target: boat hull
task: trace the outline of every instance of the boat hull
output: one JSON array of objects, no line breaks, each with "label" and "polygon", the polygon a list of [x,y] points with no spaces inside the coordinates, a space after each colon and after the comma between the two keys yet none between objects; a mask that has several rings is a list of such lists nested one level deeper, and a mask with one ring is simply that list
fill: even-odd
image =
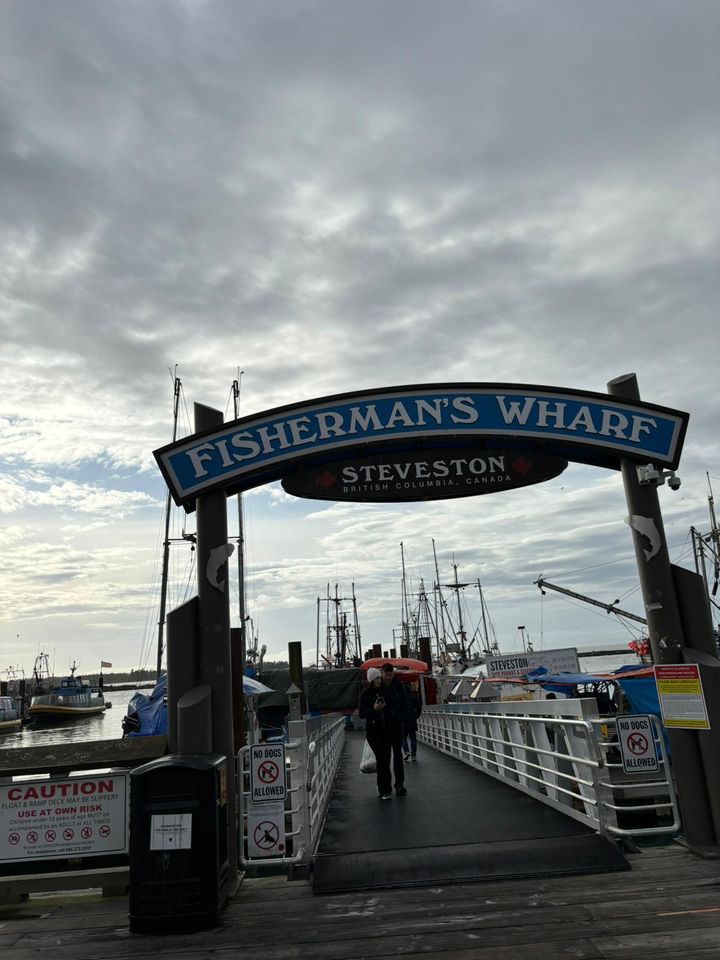
[{"label": "boat hull", "polygon": [[32,718],[69,718],[89,716],[105,712],[106,706],[103,702],[103,704],[85,707],[37,704],[31,705],[28,711],[28,716]]},{"label": "boat hull", "polygon": [[12,731],[17,729],[21,726],[22,722],[20,719],[15,719],[11,720],[0,720],[0,733]]}]

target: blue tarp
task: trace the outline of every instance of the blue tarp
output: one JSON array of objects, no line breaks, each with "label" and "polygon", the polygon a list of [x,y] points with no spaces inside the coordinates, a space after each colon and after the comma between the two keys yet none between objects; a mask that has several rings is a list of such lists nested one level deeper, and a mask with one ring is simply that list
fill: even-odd
[{"label": "blue tarp", "polygon": [[[640,671],[648,670],[646,666],[626,665],[603,677],[590,674],[578,674],[568,673],[550,674],[546,668],[541,667],[526,675],[528,680],[541,684],[545,689],[557,692],[568,693],[578,686],[614,683],[618,686],[630,705],[630,709],[623,714],[655,715],[662,725],[662,715],[654,676],[632,676]],[[670,750],[667,734],[663,726],[663,734],[668,755]]]},{"label": "blue tarp", "polygon": [[167,735],[167,706],[166,702],[167,688],[167,675],[163,675],[158,680],[149,696],[138,692],[128,702],[127,716],[131,716],[134,712],[140,723],[139,731],[127,733],[128,737],[163,735]]}]

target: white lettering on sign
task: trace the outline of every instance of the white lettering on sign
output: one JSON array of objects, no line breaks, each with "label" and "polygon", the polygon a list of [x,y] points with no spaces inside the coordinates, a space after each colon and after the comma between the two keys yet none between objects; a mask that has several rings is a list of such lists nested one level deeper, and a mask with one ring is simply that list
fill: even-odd
[{"label": "white lettering on sign", "polygon": [[79,776],[57,781],[47,780],[0,785],[0,862],[43,860],[81,856],[86,857],[128,852],[128,805],[127,772],[92,776]]},{"label": "white lettering on sign", "polygon": [[[454,389],[450,385],[394,388],[360,397],[350,394],[311,401],[243,418],[208,434],[189,437],[154,452],[178,502],[191,501],[202,492],[219,486],[250,487],[281,474],[283,464],[331,450],[354,449],[367,444],[449,436],[526,438],[531,442],[558,442],[614,465],[624,456],[653,463],[676,465],[687,422],[687,414],[600,395],[514,385],[463,384]],[[372,482],[360,476],[347,482]],[[372,481],[389,479],[373,475]],[[428,461],[428,476],[433,472]]]},{"label": "white lettering on sign", "polygon": [[631,716],[617,717],[616,724],[624,771],[629,774],[635,774],[649,772],[657,772],[659,768],[659,762],[652,723],[649,716]]}]

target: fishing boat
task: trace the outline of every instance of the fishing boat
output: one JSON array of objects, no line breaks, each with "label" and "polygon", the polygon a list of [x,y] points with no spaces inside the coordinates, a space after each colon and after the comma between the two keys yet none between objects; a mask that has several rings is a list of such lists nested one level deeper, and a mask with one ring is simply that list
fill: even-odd
[{"label": "fishing boat", "polygon": [[0,733],[15,730],[20,727],[22,721],[18,710],[11,697],[4,696],[0,696]]},{"label": "fishing boat", "polygon": [[70,675],[62,679],[59,685],[54,686],[50,692],[34,696],[28,709],[28,718],[32,720],[63,719],[71,719],[103,713],[110,705],[106,703],[102,689],[84,682],[81,677],[75,675],[77,667],[73,662]]}]

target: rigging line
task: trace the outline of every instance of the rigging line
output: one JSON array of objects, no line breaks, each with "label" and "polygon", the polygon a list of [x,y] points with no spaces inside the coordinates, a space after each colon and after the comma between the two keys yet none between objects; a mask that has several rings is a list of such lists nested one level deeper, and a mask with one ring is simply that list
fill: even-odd
[{"label": "rigging line", "polygon": [[[556,579],[561,577],[570,576],[590,570],[605,566],[636,559],[636,555],[633,554],[585,567],[558,573],[554,575]],[[668,550],[678,548],[684,545],[685,541],[676,543],[668,544]]]},{"label": "rigging line", "polygon": [[156,540],[154,552],[154,562],[148,586],[145,614],[145,618],[140,653],[140,669],[145,669],[154,644],[154,635],[157,618],[156,613],[160,587],[158,580],[158,574],[161,561],[161,552],[160,547],[163,541],[164,521],[164,508],[159,515]]}]

